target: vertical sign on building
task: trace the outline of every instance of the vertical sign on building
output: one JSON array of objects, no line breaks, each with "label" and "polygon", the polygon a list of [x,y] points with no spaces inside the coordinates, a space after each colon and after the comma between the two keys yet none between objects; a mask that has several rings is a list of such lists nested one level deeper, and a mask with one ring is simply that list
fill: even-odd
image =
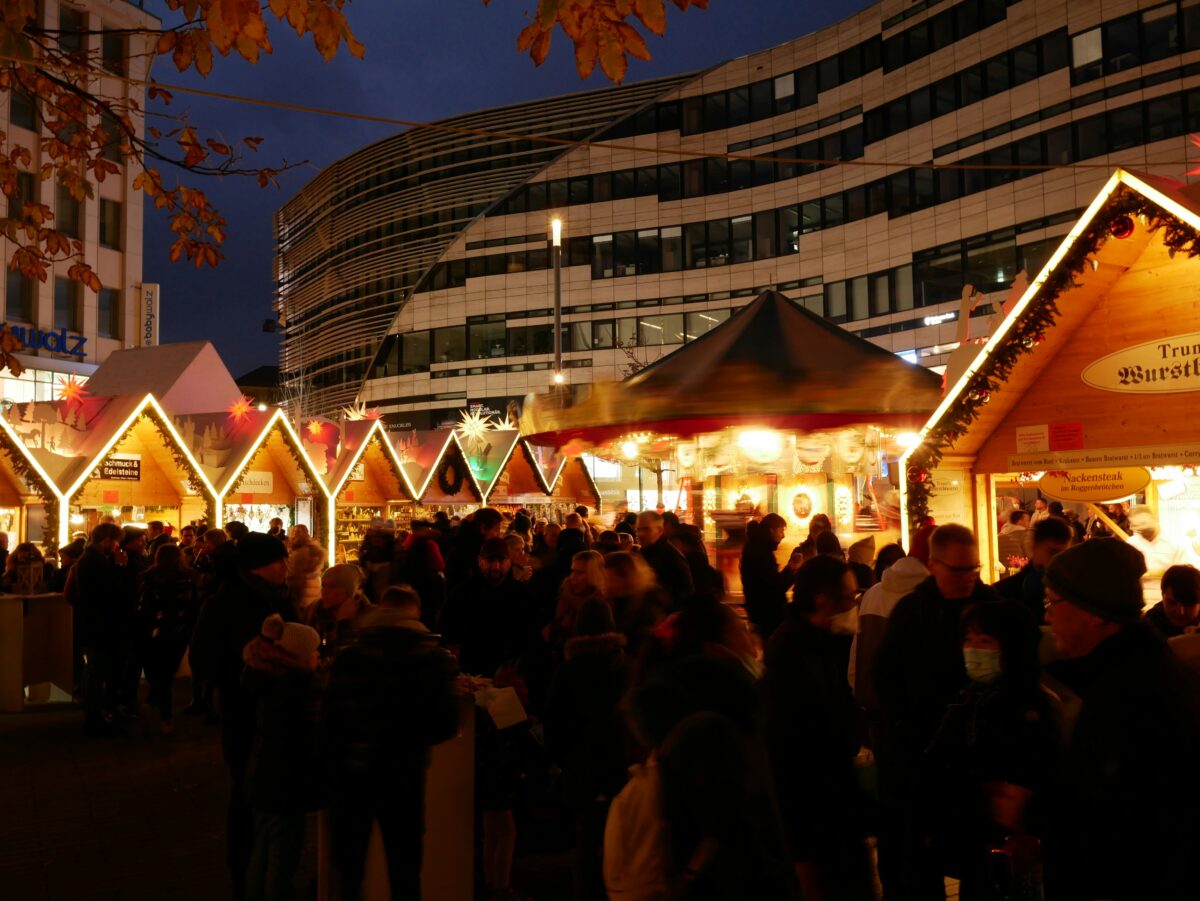
[{"label": "vertical sign on building", "polygon": [[139,312],[139,346],[155,346],[159,344],[159,317],[160,285],[156,283],[143,283],[140,289]]}]

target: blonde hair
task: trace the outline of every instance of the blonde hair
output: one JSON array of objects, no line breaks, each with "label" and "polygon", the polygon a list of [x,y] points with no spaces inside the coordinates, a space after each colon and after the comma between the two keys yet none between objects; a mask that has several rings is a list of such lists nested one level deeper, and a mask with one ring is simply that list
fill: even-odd
[{"label": "blonde hair", "polygon": [[650,566],[640,554],[635,554],[625,551],[616,551],[604,557],[604,568],[612,570],[628,583],[633,594],[641,594],[656,586],[655,574]]},{"label": "blonde hair", "polygon": [[606,579],[605,568],[605,558],[600,552],[592,550],[585,550],[576,553],[572,558],[572,564],[583,560],[586,565],[586,574],[589,584],[599,596],[604,596]]},{"label": "blonde hair", "polygon": [[321,578],[322,586],[328,585],[343,589],[348,595],[352,596],[357,593],[363,583],[363,574],[359,567],[353,564],[339,564],[331,567],[325,571]]}]

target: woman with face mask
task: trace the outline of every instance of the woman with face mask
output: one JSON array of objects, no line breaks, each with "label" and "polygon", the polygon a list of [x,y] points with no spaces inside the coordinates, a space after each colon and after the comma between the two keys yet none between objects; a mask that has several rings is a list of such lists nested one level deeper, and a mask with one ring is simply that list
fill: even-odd
[{"label": "woman with face mask", "polygon": [[957,701],[951,704],[924,760],[930,838],[941,852],[946,874],[959,878],[962,901],[990,901],[1026,895],[1012,894],[1014,881],[1028,880],[1036,847],[1036,826],[1028,815],[1032,800],[1047,787],[1057,761],[1059,737],[1057,699],[1042,686],[1038,650],[1040,634],[1026,608],[1006,602],[982,602],[965,611],[962,624],[962,651],[968,682]]}]

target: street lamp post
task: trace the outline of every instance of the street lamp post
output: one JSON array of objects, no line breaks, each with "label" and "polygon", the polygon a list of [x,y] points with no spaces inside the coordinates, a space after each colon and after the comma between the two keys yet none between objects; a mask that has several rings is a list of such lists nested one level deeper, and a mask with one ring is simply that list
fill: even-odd
[{"label": "street lamp post", "polygon": [[562,352],[562,317],[561,284],[562,228],[562,219],[555,217],[551,222],[552,248],[554,287],[554,364],[553,381],[556,388],[564,383]]}]

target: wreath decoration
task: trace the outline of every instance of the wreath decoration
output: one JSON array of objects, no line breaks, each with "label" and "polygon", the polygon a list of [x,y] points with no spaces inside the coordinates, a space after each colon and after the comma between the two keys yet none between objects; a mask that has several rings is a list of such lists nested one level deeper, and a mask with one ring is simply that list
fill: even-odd
[{"label": "wreath decoration", "polygon": [[457,495],[462,488],[465,481],[465,475],[458,460],[451,458],[446,458],[438,469],[437,480],[439,488],[445,495],[450,496]]}]

